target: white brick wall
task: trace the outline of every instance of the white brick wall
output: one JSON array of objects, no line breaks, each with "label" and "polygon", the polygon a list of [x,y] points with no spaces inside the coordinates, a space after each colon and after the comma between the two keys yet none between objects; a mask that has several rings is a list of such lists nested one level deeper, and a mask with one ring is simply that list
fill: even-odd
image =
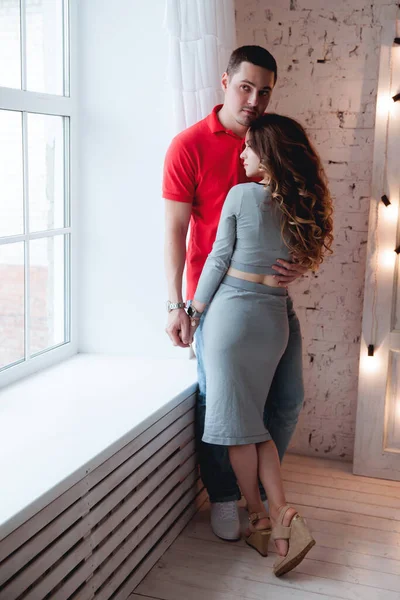
[{"label": "white brick wall", "polygon": [[396,0],[379,0],[372,3],[366,0],[275,0],[235,0],[238,45],[257,43],[271,51],[278,63],[278,82],[269,110],[295,117],[306,126],[324,162],[335,204],[335,236],[334,255],[326,261],[316,276],[307,276],[292,289],[295,305],[302,324],[304,344],[305,405],[291,446],[292,450],[299,453],[351,460],[353,453],[364,279],[374,133],[374,127],[380,43],[380,18],[382,6],[396,4]]}]

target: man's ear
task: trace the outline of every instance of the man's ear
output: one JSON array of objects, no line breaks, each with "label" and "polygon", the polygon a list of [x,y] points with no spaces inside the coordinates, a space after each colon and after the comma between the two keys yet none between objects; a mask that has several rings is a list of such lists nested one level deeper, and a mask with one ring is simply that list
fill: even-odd
[{"label": "man's ear", "polygon": [[225,72],[224,72],[221,79],[221,86],[224,92],[226,91],[228,86],[229,78],[228,74]]}]

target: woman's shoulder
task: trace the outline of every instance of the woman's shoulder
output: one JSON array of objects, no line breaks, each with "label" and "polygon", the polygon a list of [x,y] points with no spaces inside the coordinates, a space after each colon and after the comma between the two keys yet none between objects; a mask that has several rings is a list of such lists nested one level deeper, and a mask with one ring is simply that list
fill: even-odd
[{"label": "woman's shoulder", "polygon": [[244,192],[248,192],[263,187],[262,185],[255,182],[248,181],[250,182],[248,182],[237,184],[231,189],[235,189],[240,190]]},{"label": "woman's shoulder", "polygon": [[234,186],[230,189],[226,198],[226,202],[229,202],[231,205],[236,203],[241,205],[244,198],[255,195],[256,191],[253,187],[253,183],[249,182],[250,183],[241,183]]},{"label": "woman's shoulder", "polygon": [[237,197],[248,197],[252,196],[255,197],[264,196],[269,194],[269,188],[267,188],[263,185],[255,182],[248,182],[242,183],[236,185],[232,187],[229,193],[230,194]]},{"label": "woman's shoulder", "polygon": [[254,182],[248,182],[235,185],[230,189],[225,202],[226,207],[238,214],[244,210],[246,213],[260,207],[261,204],[265,203],[271,196],[269,188]]},{"label": "woman's shoulder", "polygon": [[238,189],[237,193],[240,194],[242,199],[249,201],[253,200],[253,203],[258,204],[267,200],[271,197],[270,188],[258,183],[254,182],[245,183],[239,184],[234,187]]}]

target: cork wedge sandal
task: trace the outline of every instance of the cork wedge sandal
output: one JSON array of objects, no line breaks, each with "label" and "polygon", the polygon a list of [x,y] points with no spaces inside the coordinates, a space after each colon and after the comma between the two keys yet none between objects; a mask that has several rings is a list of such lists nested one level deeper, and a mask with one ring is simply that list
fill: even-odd
[{"label": "cork wedge sandal", "polygon": [[[269,541],[272,531],[271,527],[266,528],[258,530],[253,528],[253,530],[249,529],[249,533],[245,533],[244,538],[247,544],[252,547],[256,550],[264,557],[268,556],[268,547]],[[250,525],[255,525],[260,519],[264,518],[268,518],[268,515],[264,513],[251,513],[248,518],[249,518]]]},{"label": "cork wedge sandal", "polygon": [[310,532],[304,518],[297,514],[292,518],[289,526],[283,526],[283,520],[286,513],[290,507],[287,505],[281,508],[277,521],[277,525],[272,530],[272,539],[276,540],[279,539],[288,540],[288,551],[285,557],[279,555],[274,565],[274,573],[277,577],[281,576],[295,568],[305,557],[311,548],[316,544]]}]

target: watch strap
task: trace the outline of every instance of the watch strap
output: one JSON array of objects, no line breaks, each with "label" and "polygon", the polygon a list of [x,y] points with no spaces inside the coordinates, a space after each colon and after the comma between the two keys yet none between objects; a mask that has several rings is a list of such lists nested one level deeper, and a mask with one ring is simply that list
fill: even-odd
[{"label": "watch strap", "polygon": [[186,303],[184,302],[178,302],[172,303],[174,302],[167,301],[167,308],[168,312],[178,309],[183,309],[186,307]]}]

